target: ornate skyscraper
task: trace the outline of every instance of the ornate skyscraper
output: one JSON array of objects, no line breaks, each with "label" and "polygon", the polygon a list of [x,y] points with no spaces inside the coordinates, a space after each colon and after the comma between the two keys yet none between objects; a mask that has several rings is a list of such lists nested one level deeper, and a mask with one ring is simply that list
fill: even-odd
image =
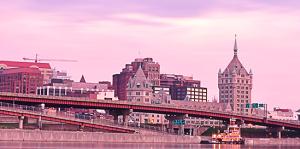
[{"label": "ornate skyscraper", "polygon": [[251,102],[252,79],[253,75],[251,69],[249,72],[244,68],[237,55],[238,51],[236,37],[235,35],[234,51],[234,55],[233,58],[225,70],[222,73],[221,69],[219,70],[218,77],[219,98],[219,102],[222,103],[226,103],[230,104],[231,107],[234,112],[241,113],[248,113],[251,111],[250,110],[246,108],[246,104]]}]

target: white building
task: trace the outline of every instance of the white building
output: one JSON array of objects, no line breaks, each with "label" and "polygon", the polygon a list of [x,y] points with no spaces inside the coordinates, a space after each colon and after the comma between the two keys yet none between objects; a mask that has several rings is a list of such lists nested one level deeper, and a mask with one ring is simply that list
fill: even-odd
[{"label": "white building", "polygon": [[268,117],[270,118],[282,120],[298,120],[297,112],[295,112],[290,109],[286,109],[274,108],[274,111],[272,111],[268,112]]},{"label": "white building", "polygon": [[111,100],[115,101],[119,99],[116,97],[114,97],[114,90],[100,90],[102,91],[98,91],[95,95],[95,98],[99,100]]}]

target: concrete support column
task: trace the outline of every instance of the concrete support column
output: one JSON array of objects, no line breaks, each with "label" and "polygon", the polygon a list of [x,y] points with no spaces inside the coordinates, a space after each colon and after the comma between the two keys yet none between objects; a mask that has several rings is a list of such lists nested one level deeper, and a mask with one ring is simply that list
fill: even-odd
[{"label": "concrete support column", "polygon": [[39,129],[42,129],[42,119],[40,115],[37,121],[37,124]]},{"label": "concrete support column", "polygon": [[23,129],[24,118],[26,117],[22,116],[19,116],[19,129]]},{"label": "concrete support column", "polygon": [[109,110],[109,114],[113,116],[114,118],[114,123],[118,123],[118,116],[121,115],[123,116],[123,123],[126,127],[128,124],[129,114],[130,114],[134,111],[131,109],[127,109],[129,110],[123,109],[125,110]]},{"label": "concrete support column", "polygon": [[28,124],[28,117],[24,117],[23,122],[23,124],[26,124],[24,125]]},{"label": "concrete support column", "polygon": [[123,116],[123,122],[124,126],[128,126],[129,119],[129,115],[134,111],[131,109],[127,109],[129,110],[123,110],[121,111]]},{"label": "concrete support column", "polygon": [[118,124],[118,116],[120,115],[116,114],[113,114],[113,120],[115,124]]},{"label": "concrete support column", "polygon": [[280,140],[281,138],[281,131],[277,131],[277,135]]},{"label": "concrete support column", "polygon": [[162,122],[161,129],[161,131],[163,132],[167,131],[165,130],[165,126]]},{"label": "concrete support column", "polygon": [[79,128],[80,131],[83,131],[84,129],[84,125],[80,125]]},{"label": "concrete support column", "polygon": [[128,117],[130,116],[125,113],[123,113],[123,124],[124,126],[128,126]]},{"label": "concrete support column", "polygon": [[169,133],[174,133],[174,130],[173,125],[171,121],[169,121],[168,130]]},{"label": "concrete support column", "polygon": [[282,136],[281,137],[282,134],[280,133],[284,130],[284,126],[282,127],[277,128],[277,136],[280,140]]},{"label": "concrete support column", "polygon": [[184,125],[179,125],[178,135],[184,135]]}]

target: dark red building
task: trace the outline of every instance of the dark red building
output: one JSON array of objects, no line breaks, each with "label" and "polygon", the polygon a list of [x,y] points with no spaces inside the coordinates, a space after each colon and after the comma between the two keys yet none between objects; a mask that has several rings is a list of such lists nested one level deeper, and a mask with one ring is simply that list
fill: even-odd
[{"label": "dark red building", "polygon": [[41,73],[43,77],[43,84],[51,83],[50,82],[53,75],[53,69],[52,71],[51,67],[49,63],[30,62],[10,61],[1,61],[0,59],[0,70],[3,70],[17,68],[37,68]]},{"label": "dark red building", "polygon": [[18,93],[31,94],[35,94],[36,92],[37,87],[42,86],[43,84],[43,76],[41,73],[38,68],[10,68],[12,69],[1,70],[0,73],[0,92],[7,92]]},{"label": "dark red building", "polygon": [[[172,100],[184,100],[202,102],[207,102],[207,88],[203,87],[201,87],[201,81],[197,80],[194,80],[193,77],[183,76],[184,75],[165,74],[161,74],[160,77],[160,87],[158,87],[158,89],[162,88],[166,89],[167,87]],[[157,91],[156,87],[154,87],[154,91]]]},{"label": "dark red building", "polygon": [[156,62],[154,62],[152,58],[137,58],[130,64],[126,64],[125,66],[119,74],[114,74],[113,77],[113,88],[115,91],[115,97],[116,95],[119,99],[120,100],[127,100],[127,94],[126,90],[129,78],[133,76],[136,72],[137,71],[139,66],[141,66],[146,76],[151,82],[151,84],[155,86],[159,86],[160,84],[160,65]]}]

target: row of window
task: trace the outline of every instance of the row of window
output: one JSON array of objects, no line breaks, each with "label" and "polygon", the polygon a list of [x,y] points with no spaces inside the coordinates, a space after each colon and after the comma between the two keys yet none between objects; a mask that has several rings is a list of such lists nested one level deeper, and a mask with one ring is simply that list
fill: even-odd
[{"label": "row of window", "polygon": [[199,92],[201,93],[197,92],[187,92],[187,95],[202,95],[206,96],[207,94],[208,93],[203,93]]},{"label": "row of window", "polygon": [[148,67],[148,71],[151,71],[154,72],[152,71],[159,72],[159,67]]},{"label": "row of window", "polygon": [[[233,98],[233,95],[222,95],[221,93],[221,98]],[[237,95],[237,98],[244,98],[248,99],[250,97],[247,95],[243,96],[245,95]]]},{"label": "row of window", "polygon": [[[237,90],[237,93],[246,94],[250,93],[248,92],[250,91],[244,90],[246,91],[242,90]],[[232,93],[234,91],[232,90],[221,90],[221,93]]]},{"label": "row of window", "polygon": [[[197,91],[202,92],[207,92],[207,89],[203,89],[199,88],[201,89],[197,88],[187,88],[188,91],[194,91],[199,92]],[[178,89],[179,91],[181,90],[179,89]]]},{"label": "row of window", "polygon": [[[155,117],[155,114],[148,115],[150,114],[145,114],[133,113],[132,116],[138,116],[139,118],[140,115],[144,115],[145,117],[149,117],[147,116],[151,117]],[[158,114],[156,114],[156,117],[159,118],[161,116]]]},{"label": "row of window", "polygon": [[[139,101],[137,102],[143,101],[139,98],[130,98],[127,100],[132,101],[135,99],[135,101]],[[149,98],[145,98],[145,102],[150,102],[150,99]]]},{"label": "row of window", "polygon": [[[129,96],[134,95],[142,96],[141,95],[143,96],[144,95],[140,92],[135,92],[135,94],[132,94],[132,92],[127,92],[127,93]],[[151,93],[147,92],[146,91],[145,96],[149,96],[150,94]],[[133,91],[133,93],[134,93],[134,92]]]},{"label": "row of window", "polygon": [[[249,89],[248,86],[236,86],[237,89],[244,89],[248,90]],[[231,89],[234,87],[230,86],[222,86],[224,85],[220,86],[220,89]]]},{"label": "row of window", "polygon": [[247,84],[250,84],[251,82],[251,80],[247,80],[235,79],[237,80],[229,79],[222,79],[218,82],[223,84],[224,83],[240,83],[245,84],[243,83]]}]

